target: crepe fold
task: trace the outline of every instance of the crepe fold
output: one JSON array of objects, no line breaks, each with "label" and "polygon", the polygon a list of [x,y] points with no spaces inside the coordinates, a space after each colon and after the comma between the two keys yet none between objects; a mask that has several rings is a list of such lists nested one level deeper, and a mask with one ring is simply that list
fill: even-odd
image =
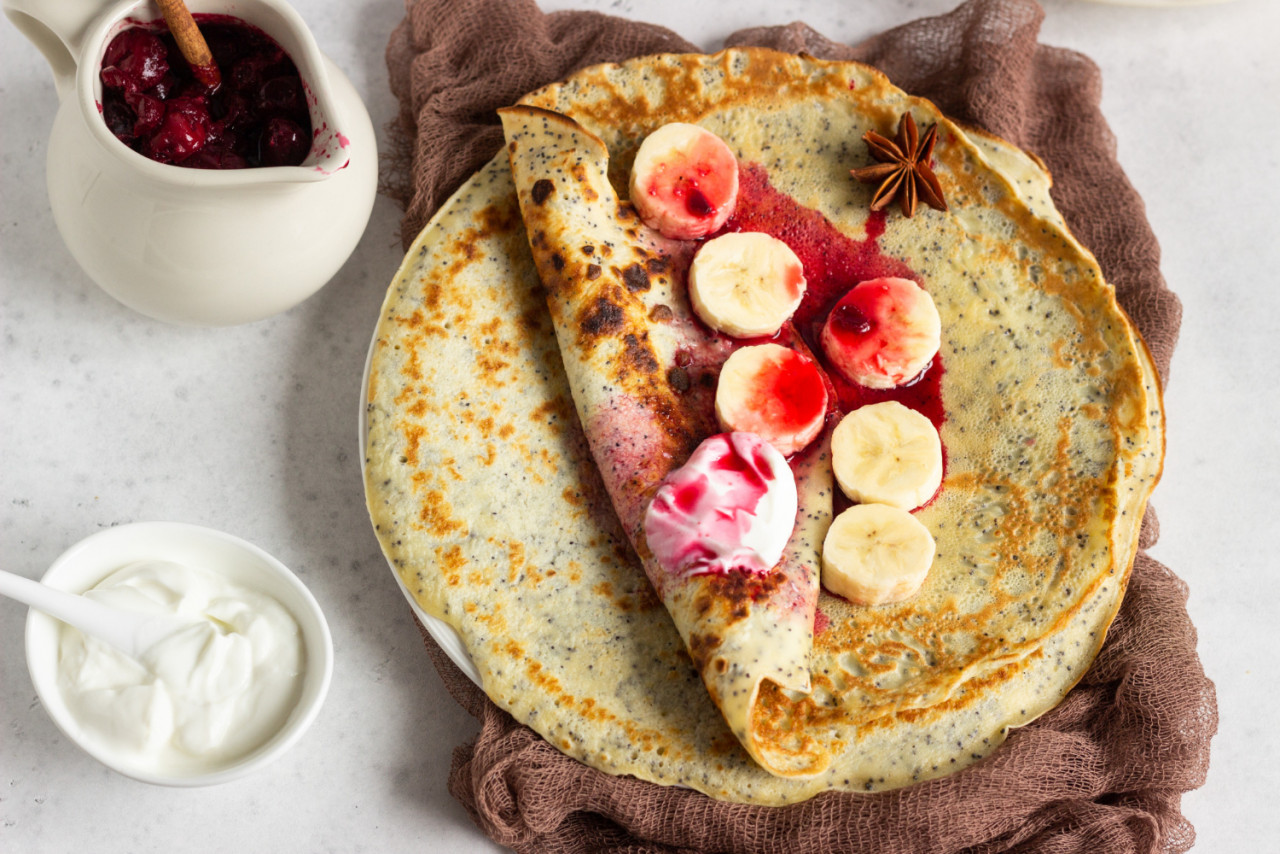
[{"label": "crepe fold", "polygon": [[534,259],[548,294],[549,307],[579,418],[622,525],[640,557],[647,576],[670,613],[698,672],[734,734],[760,765],[779,776],[809,776],[824,770],[830,758],[800,731],[792,739],[763,741],[753,726],[751,712],[764,679],[783,689],[804,693],[810,690],[809,662],[819,587],[817,549],[831,515],[830,467],[805,465],[797,484],[800,499],[795,528],[781,563],[764,576],[745,572],[677,574],[663,567],[647,548],[643,528],[645,507],[668,474],[686,461],[698,444],[717,430],[713,397],[715,377],[734,344],[694,321],[684,280],[692,244],[666,239],[642,223],[630,202],[621,201],[608,178],[609,153],[603,141],[563,114],[524,105],[501,111],[513,177]]}]

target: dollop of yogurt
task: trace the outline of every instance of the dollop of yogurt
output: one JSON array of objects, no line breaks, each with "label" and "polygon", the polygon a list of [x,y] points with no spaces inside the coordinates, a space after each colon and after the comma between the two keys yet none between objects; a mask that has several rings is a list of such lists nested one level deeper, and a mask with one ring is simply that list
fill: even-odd
[{"label": "dollop of yogurt", "polygon": [[746,431],[716,434],[703,441],[683,466],[672,472],[660,486],[646,511],[643,525],[648,546],[663,569],[675,575],[740,572],[764,574],[776,567],[794,528],[798,504],[797,489],[793,473],[782,454],[760,436]]},{"label": "dollop of yogurt", "polygon": [[134,768],[165,773],[199,773],[225,766],[258,748],[282,728],[300,696],[306,656],[299,626],[287,609],[269,595],[234,583],[210,571],[169,562],[147,561],[122,566],[85,595],[108,605],[133,611],[191,617],[194,623],[157,642],[137,660],[67,625],[61,629],[58,686],[85,739]]}]

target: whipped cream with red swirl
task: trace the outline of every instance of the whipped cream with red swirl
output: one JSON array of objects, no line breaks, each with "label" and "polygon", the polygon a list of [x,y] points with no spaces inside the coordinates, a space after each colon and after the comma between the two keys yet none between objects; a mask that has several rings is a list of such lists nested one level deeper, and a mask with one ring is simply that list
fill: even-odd
[{"label": "whipped cream with red swirl", "polygon": [[655,494],[645,514],[644,529],[649,548],[663,569],[676,576],[739,571],[760,574],[769,573],[779,562],[795,525],[798,502],[795,478],[784,456],[769,443],[754,433],[736,432],[714,435],[703,441],[683,466],[671,472]]}]

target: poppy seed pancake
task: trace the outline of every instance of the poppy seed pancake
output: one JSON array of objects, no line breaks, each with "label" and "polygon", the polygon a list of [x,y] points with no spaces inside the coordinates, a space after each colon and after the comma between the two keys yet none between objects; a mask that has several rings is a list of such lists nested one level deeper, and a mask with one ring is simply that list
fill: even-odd
[{"label": "poppy seed pancake", "polygon": [[[748,756],[708,695],[679,634],[640,567],[589,450],[503,152],[450,199],[420,236],[388,293],[375,343],[368,401],[367,496],[384,551],[421,606],[457,628],[491,698],[567,753],[605,771],[689,786],[726,800],[778,804],[800,801],[826,789],[881,790],[950,772],[992,752],[1009,731],[1055,705],[1091,662],[1122,596],[1146,499],[1160,471],[1162,414],[1154,370],[1090,255],[1065,231],[1047,196],[1047,178],[1034,161],[999,140],[959,128],[867,67],[737,49],[712,56],[654,57],[587,70],[526,99],[527,104],[571,116],[609,149],[605,167],[614,187],[624,187],[629,156],[647,132],[668,121],[694,121],[723,136],[742,160],[762,166],[775,186],[855,240],[865,240],[869,188],[849,179],[848,170],[868,163],[860,138],[868,128],[890,131],[905,108],[922,124],[941,123],[935,158],[951,210],[888,218],[878,247],[918,273],[943,315],[946,480],[937,501],[917,514],[938,540],[939,553],[922,593],[902,605],[860,609],[823,592],[809,667],[811,692],[786,692],[764,682],[749,725],[763,738],[785,745],[806,737],[827,759],[826,771],[804,780],[770,775]],[[646,293],[602,261],[603,246],[582,235],[558,256],[588,279],[616,277],[615,298],[583,314],[585,331],[625,342],[637,313],[625,309]],[[657,375],[688,384],[688,368],[652,351]]]}]

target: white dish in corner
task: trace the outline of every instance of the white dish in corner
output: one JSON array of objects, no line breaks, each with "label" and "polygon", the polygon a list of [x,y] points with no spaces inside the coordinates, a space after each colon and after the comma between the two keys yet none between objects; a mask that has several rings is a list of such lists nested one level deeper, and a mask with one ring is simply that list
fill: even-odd
[{"label": "white dish in corner", "polygon": [[246,754],[194,772],[155,770],[126,752],[117,751],[86,735],[58,685],[60,639],[63,623],[33,608],[28,614],[25,637],[28,668],[39,699],[56,726],[90,756],[121,774],[152,784],[179,787],[197,787],[227,782],[259,769],[281,756],[301,738],[319,713],[331,682],[333,665],[332,638],[323,613],[309,590],[284,564],[260,548],[231,534],[190,524],[171,522],[142,522],[111,527],[95,533],[66,550],[43,575],[42,584],[77,594],[92,588],[118,568],[137,561],[169,561],[214,572],[237,584],[270,596],[286,608],[298,623],[306,661],[298,701],[280,729],[263,743]]}]

